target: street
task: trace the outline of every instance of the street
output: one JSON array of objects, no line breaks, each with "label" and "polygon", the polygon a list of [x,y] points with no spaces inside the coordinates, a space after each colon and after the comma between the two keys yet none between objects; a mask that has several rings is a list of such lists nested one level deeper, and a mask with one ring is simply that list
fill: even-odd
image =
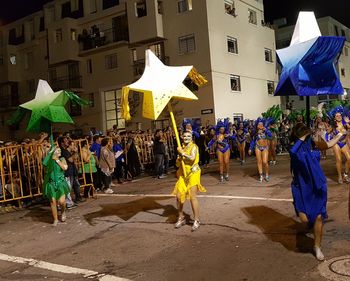
[{"label": "street", "polygon": [[192,214],[189,202],[184,207],[189,224],[175,231],[174,224],[177,218],[176,201],[170,194],[176,181],[174,173],[163,179],[148,177],[114,187],[115,194],[99,194],[97,199],[90,199],[67,213],[68,221],[52,228],[49,206],[38,206],[9,213],[0,214],[0,280],[138,280],[142,281],[179,280],[200,281],[215,280],[256,281],[269,280],[308,280],[312,281],[337,280],[350,280],[350,233],[348,211],[349,184],[338,185],[333,156],[321,161],[328,180],[328,217],[324,230],[323,251],[327,260],[320,264],[312,254],[313,237],[297,218],[292,204],[290,188],[291,179],[288,156],[279,156],[277,166],[271,166],[271,182],[258,183],[257,178],[255,159],[250,157],[245,165],[241,167],[237,160],[231,160],[230,182],[218,183],[217,163],[213,163],[203,171],[202,182],[208,192],[200,195],[201,227],[195,232],[191,232],[190,218]]}]

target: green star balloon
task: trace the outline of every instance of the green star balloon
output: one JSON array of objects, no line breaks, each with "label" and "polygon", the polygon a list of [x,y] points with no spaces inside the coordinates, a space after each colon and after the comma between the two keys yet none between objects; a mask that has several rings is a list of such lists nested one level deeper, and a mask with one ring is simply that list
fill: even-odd
[{"label": "green star balloon", "polygon": [[81,105],[86,105],[90,103],[82,99],[73,93],[63,90],[56,92],[53,91],[49,85],[46,80],[39,80],[39,81],[35,97],[34,99],[30,101],[20,105],[20,110],[22,109],[31,110],[31,116],[27,128],[27,132],[40,132],[44,131],[50,133],[52,123],[74,123],[72,119],[68,113],[65,108],[66,103],[71,100]]}]

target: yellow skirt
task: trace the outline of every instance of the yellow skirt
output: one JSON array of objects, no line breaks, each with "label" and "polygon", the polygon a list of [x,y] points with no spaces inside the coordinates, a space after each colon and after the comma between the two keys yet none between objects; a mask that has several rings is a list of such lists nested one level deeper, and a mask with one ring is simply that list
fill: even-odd
[{"label": "yellow skirt", "polygon": [[180,200],[182,204],[183,203],[187,200],[191,199],[190,189],[195,186],[197,186],[197,190],[201,192],[206,192],[206,189],[202,186],[200,182],[201,171],[199,168],[199,170],[189,175],[185,181],[185,179],[182,174],[181,172],[179,176],[178,175],[178,180],[172,193],[172,195],[176,195]]}]

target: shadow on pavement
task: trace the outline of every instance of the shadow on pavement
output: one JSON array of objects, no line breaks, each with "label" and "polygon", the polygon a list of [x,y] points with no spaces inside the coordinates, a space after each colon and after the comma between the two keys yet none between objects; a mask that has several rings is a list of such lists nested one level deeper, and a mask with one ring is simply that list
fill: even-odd
[{"label": "shadow on pavement", "polygon": [[51,211],[49,207],[45,208],[46,207],[37,207],[30,209],[28,213],[21,217],[19,218],[30,217],[33,221],[46,223],[48,224],[52,224],[52,218]]},{"label": "shadow on pavement", "polygon": [[268,207],[264,206],[256,206],[252,207],[243,208],[242,210],[250,219],[249,223],[255,225],[260,228],[265,236],[271,241],[279,243],[287,249],[287,250],[296,252],[307,253],[312,252],[313,244],[313,240],[305,235],[307,230],[304,224],[298,222],[293,219],[282,214]]},{"label": "shadow on pavement", "polygon": [[[93,220],[98,218],[112,216],[117,216],[123,220],[128,221],[139,213],[143,212],[148,213],[167,218],[166,223],[175,223],[178,215],[177,210],[173,205],[163,205],[157,202],[163,200],[169,200],[169,197],[165,197],[157,198],[148,197],[133,201],[124,203],[114,204],[104,204],[100,205],[101,210],[84,215],[85,220],[91,225],[95,225],[94,224]],[[157,210],[159,209],[163,209],[163,213],[159,214],[158,212],[152,212],[153,210]],[[190,221],[190,216],[185,213],[186,221]]]}]

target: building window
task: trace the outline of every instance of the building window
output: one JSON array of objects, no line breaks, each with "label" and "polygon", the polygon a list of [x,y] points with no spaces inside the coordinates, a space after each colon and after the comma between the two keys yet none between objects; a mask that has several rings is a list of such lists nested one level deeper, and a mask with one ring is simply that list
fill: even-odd
[{"label": "building window", "polygon": [[71,0],[71,10],[72,12],[75,11],[79,10],[79,0]]},{"label": "building window", "polygon": [[147,16],[147,12],[146,1],[144,0],[140,0],[135,3],[135,11],[136,17],[140,18],[143,17]]},{"label": "building window", "polygon": [[272,50],[267,48],[265,48],[265,61],[268,62],[273,62],[272,55]]},{"label": "building window", "polygon": [[10,54],[10,62],[12,65],[16,65],[17,63],[16,55],[14,54]]},{"label": "building window", "polygon": [[190,53],[195,52],[196,48],[195,40],[195,36],[192,34],[193,35],[184,36],[179,38],[179,53],[182,54]]},{"label": "building window", "polygon": [[241,90],[240,76],[235,75],[231,75],[230,78],[231,91],[236,91],[240,92]]},{"label": "building window", "polygon": [[119,5],[119,0],[103,0],[103,10],[113,7],[117,5]]},{"label": "building window", "polygon": [[89,107],[92,108],[95,106],[94,93],[90,93],[89,96],[88,101],[89,99]]},{"label": "building window", "polygon": [[182,13],[187,11],[191,11],[192,9],[192,0],[179,0],[178,3],[178,13]]},{"label": "building window", "polygon": [[157,6],[158,14],[163,14],[163,1],[157,1]]},{"label": "building window", "polygon": [[234,1],[232,0],[224,0],[224,6],[226,14],[228,14],[236,17],[237,15],[236,16]]},{"label": "building window", "polygon": [[63,38],[62,31],[62,29],[58,29],[56,30],[55,31],[55,43],[62,42]]},{"label": "building window", "polygon": [[346,75],[345,68],[341,68],[341,75],[345,77]]},{"label": "building window", "polygon": [[274,82],[272,81],[267,81],[267,85],[268,95],[272,95],[270,96],[274,95],[275,87]]},{"label": "building window", "polygon": [[72,29],[70,30],[71,40],[76,41],[77,34],[76,29]]},{"label": "building window", "polygon": [[92,72],[92,61],[93,60],[89,59],[87,61],[87,73],[91,74]]},{"label": "building window", "polygon": [[72,117],[77,116],[81,116],[82,114],[82,107],[78,104],[72,101],[70,103],[70,114]]},{"label": "building window", "polygon": [[97,5],[96,0],[90,0],[90,14],[96,13],[97,11]]},{"label": "building window", "polygon": [[248,17],[249,23],[251,23],[255,25],[257,25],[257,15],[256,11],[249,9],[248,10]]},{"label": "building window", "polygon": [[232,37],[229,37],[228,35],[227,39],[227,43],[228,51],[229,53],[233,53],[238,54],[238,48],[237,39]]},{"label": "building window", "polygon": [[132,49],[131,52],[132,58],[132,62],[136,62],[137,60],[137,50],[136,49]]},{"label": "building window", "polygon": [[18,25],[18,27],[17,25],[15,29],[16,31],[16,36],[17,38],[23,36],[23,34],[24,26],[22,25]]},{"label": "building window", "polygon": [[164,58],[164,43],[157,43],[159,44],[150,45],[149,48],[159,59],[163,60]]},{"label": "building window", "polygon": [[30,40],[34,40],[35,38],[35,31],[34,24],[34,20],[31,20],[29,23],[29,38]]},{"label": "building window", "polygon": [[346,35],[345,30],[341,29],[341,36],[346,37]]},{"label": "building window", "polygon": [[122,118],[121,103],[122,93],[121,89],[114,89],[116,90],[106,91],[105,94],[105,115],[106,127],[108,128],[112,128],[116,124],[118,129],[122,129],[125,128],[125,119]]},{"label": "building window", "polygon": [[117,54],[113,54],[105,56],[105,68],[108,69],[113,69],[117,68]]},{"label": "building window", "polygon": [[344,46],[344,55],[347,56],[348,56],[348,48]]},{"label": "building window", "polygon": [[41,32],[45,30],[45,21],[44,17],[40,17],[39,32]]}]

